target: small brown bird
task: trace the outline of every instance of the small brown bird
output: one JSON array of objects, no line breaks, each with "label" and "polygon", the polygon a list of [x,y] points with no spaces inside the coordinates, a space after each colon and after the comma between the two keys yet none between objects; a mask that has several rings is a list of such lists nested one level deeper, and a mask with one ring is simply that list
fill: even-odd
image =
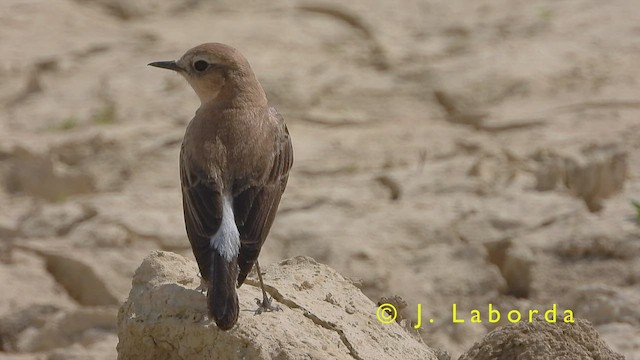
[{"label": "small brown bird", "polygon": [[265,291],[257,259],[271,227],[293,163],[293,151],[289,133],[283,118],[274,107],[269,107],[265,93],[244,56],[230,46],[218,43],[206,43],[189,50],[179,60],[154,62],[148,65],[173,70],[184,76],[201,100],[201,105],[187,127],[180,152],[180,173],[186,231],[202,277],[207,286],[208,311],[221,330],[231,329],[237,321],[239,309],[236,287],[241,286],[255,263],[263,294],[257,313],[276,309]]}]

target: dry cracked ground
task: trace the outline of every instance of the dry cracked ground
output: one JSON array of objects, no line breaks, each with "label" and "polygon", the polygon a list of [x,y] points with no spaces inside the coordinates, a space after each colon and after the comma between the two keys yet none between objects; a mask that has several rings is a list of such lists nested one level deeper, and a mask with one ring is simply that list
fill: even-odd
[{"label": "dry cracked ground", "polygon": [[631,359],[640,359],[640,209],[631,203],[640,200],[640,14],[636,0],[523,1],[519,0],[431,1],[244,1],[4,0],[0,8],[0,357],[10,359],[115,358],[117,308],[128,295],[134,270],[153,248],[191,256],[183,227],[177,157],[183,132],[199,101],[179,76],[146,67],[149,61],[173,59],[200,42],[218,41],[236,46],[249,58],[271,101],[284,114],[293,137],[296,160],[279,214],[261,259],[266,264],[297,255],[309,256],[360,282],[370,299],[399,296],[408,304],[403,316],[415,320],[417,304],[422,304],[423,318],[435,320],[420,331],[425,343],[458,356],[500,323],[451,324],[452,303],[463,314],[492,305],[502,309],[572,309],[577,317],[591,321],[611,347]]}]

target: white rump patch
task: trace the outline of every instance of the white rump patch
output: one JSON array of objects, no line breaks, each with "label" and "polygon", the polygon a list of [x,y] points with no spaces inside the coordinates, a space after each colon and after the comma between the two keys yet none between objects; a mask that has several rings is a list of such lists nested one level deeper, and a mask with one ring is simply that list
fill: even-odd
[{"label": "white rump patch", "polygon": [[222,220],[219,228],[215,234],[210,238],[210,246],[214,249],[224,258],[228,261],[231,261],[234,257],[238,255],[240,246],[239,232],[236,225],[233,210],[233,199],[231,195],[225,195],[223,199]]}]

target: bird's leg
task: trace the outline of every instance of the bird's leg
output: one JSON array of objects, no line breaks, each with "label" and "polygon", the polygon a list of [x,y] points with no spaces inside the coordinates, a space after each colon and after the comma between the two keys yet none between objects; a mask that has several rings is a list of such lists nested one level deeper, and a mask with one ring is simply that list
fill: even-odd
[{"label": "bird's leg", "polygon": [[255,312],[256,315],[260,314],[264,312],[279,311],[283,311],[277,304],[275,305],[272,304],[272,298],[270,298],[265,290],[263,281],[262,276],[259,265],[256,259],[256,268],[261,288],[263,296],[263,299],[256,298],[256,302],[258,307]]}]

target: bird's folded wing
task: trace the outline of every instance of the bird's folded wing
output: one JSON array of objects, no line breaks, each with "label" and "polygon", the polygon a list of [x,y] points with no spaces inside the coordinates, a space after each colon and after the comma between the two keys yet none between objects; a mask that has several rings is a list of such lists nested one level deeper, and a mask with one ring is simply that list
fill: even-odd
[{"label": "bird's folded wing", "polygon": [[187,234],[202,276],[205,280],[209,278],[211,266],[211,252],[210,239],[216,232],[220,226],[222,215],[221,194],[217,185],[205,176],[203,172],[183,157],[181,155],[180,167],[180,171],[182,186],[184,215]]},{"label": "bird's folded wing", "polygon": [[276,142],[275,156],[270,170],[265,182],[259,186],[250,187],[234,197],[234,211],[240,235],[241,245],[238,260],[240,270],[238,278],[238,287],[242,284],[256,261],[265,240],[273,223],[282,194],[286,186],[290,169],[293,163],[293,150],[288,130],[281,116],[272,108],[271,116],[275,116],[282,129]]}]

